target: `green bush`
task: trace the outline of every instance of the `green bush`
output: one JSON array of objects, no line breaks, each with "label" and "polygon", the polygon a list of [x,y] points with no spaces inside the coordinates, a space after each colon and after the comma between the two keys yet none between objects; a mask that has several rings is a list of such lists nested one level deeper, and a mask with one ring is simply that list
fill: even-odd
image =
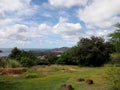
[{"label": "green bush", "polygon": [[5,60],[0,59],[0,67],[4,67],[4,68],[8,67],[11,68],[21,67],[20,61],[19,63],[17,60],[13,60],[9,59]]},{"label": "green bush", "polygon": [[22,66],[26,67],[30,67],[34,65],[35,65],[35,61],[32,59],[28,57],[21,57],[20,64],[21,62]]},{"label": "green bush", "polygon": [[[18,61],[22,64],[22,66],[26,67],[30,67],[36,64],[35,63],[36,58],[32,52],[30,51],[19,50],[16,46],[14,49],[13,47],[13,49],[9,55],[8,57],[11,59],[14,59]],[[14,65],[13,64],[13,66],[14,66]]]},{"label": "green bush", "polygon": [[17,60],[6,60],[6,67],[16,68],[17,67],[21,67],[20,61],[19,63]]},{"label": "green bush", "polygon": [[6,61],[1,59],[0,60],[0,67],[5,67],[6,65]]},{"label": "green bush", "polygon": [[115,53],[111,54],[111,63],[114,64],[118,64],[116,65],[120,64],[120,53]]},{"label": "green bush", "polygon": [[49,63],[49,61],[48,60],[44,60],[38,59],[35,61],[36,65],[48,65]]}]

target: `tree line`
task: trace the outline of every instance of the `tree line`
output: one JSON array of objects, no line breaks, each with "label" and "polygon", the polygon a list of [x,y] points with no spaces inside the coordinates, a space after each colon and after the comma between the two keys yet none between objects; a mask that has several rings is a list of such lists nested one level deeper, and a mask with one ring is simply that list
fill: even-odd
[{"label": "tree line", "polygon": [[101,37],[91,36],[93,37],[88,38],[84,38],[80,39],[78,43],[70,49],[62,53],[60,57],[57,57],[54,53],[50,53],[47,58],[47,60],[41,60],[41,59],[36,57],[32,52],[28,51],[22,51],[15,47],[11,52],[11,53],[8,57],[8,58],[16,60],[20,63],[23,65],[21,66],[29,67],[35,65],[45,65],[54,64],[71,65],[88,66],[94,66],[92,67],[102,66],[102,65],[111,61],[111,54],[115,52],[120,53],[120,23],[118,23],[115,25],[116,29],[113,33],[109,34],[110,39],[106,41]]}]

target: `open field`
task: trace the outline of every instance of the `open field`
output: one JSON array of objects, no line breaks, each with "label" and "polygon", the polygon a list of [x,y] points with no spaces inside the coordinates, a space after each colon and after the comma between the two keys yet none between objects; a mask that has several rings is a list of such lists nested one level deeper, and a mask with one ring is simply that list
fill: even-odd
[{"label": "open field", "polygon": [[[105,71],[110,70],[111,67],[99,67],[93,68],[87,67],[69,66],[62,66],[53,65],[49,66],[36,66],[29,69],[24,74],[20,75],[15,75],[17,76],[11,75],[7,76],[3,75],[0,75],[0,90],[64,90],[60,88],[60,85],[65,84],[71,84],[73,86],[74,90],[110,90],[111,85],[109,81],[105,78]],[[81,82],[79,82],[76,80],[80,78],[84,78],[85,80],[90,79],[92,79],[94,82],[94,84],[90,85],[86,84],[86,82],[85,81]],[[120,68],[118,67],[113,67],[116,68]]]}]

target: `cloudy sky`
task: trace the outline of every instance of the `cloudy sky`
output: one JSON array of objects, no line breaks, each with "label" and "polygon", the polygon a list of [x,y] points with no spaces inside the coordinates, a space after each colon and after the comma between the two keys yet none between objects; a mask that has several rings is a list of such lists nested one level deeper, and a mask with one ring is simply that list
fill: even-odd
[{"label": "cloudy sky", "polygon": [[115,28],[112,26],[116,23],[120,21],[120,0],[0,0],[0,48],[11,48],[16,46],[20,48],[50,48],[67,46],[70,47],[76,45],[76,43],[80,38],[85,37],[89,37],[93,35],[98,36],[105,37],[106,39],[107,34],[112,32]]}]

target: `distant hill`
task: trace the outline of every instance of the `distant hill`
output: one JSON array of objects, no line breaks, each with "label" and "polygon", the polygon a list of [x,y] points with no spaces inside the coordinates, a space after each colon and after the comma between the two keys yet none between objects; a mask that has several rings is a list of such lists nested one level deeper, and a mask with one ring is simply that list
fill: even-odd
[{"label": "distant hill", "polygon": [[34,54],[37,56],[50,55],[48,54],[53,53],[57,55],[60,54],[65,51],[69,50],[71,48],[65,47],[60,47],[62,48],[57,48],[45,50],[31,50],[33,53]]},{"label": "distant hill", "polygon": [[54,52],[62,52],[66,51],[70,49],[69,47],[63,47],[59,48],[55,48],[51,50]]}]

